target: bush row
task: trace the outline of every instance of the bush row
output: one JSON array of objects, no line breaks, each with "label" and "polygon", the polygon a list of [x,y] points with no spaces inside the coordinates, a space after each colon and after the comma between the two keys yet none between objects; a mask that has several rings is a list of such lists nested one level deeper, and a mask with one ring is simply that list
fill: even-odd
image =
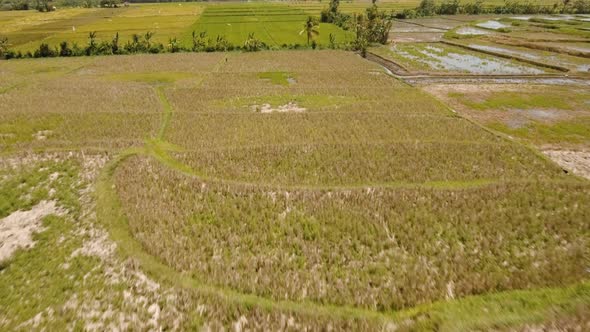
[{"label": "bush row", "polygon": [[[193,32],[191,45],[182,44],[177,38],[170,38],[166,44],[152,41],[155,32],[148,31],[144,35],[134,34],[130,40],[122,44],[118,33],[110,40],[99,41],[96,36],[96,32],[90,32],[87,44],[83,46],[65,41],[54,47],[42,42],[36,50],[24,52],[11,50],[7,38],[0,38],[0,59],[59,57],[104,55],[116,55],[150,53],[206,52],[242,51],[249,52],[268,50],[318,48],[324,48],[312,40],[311,45],[293,44],[283,44],[279,46],[270,46],[255,37],[253,33],[249,34],[247,40],[241,45],[232,44],[225,36],[218,36],[214,38],[209,38],[206,32]],[[337,44],[332,34],[328,46],[329,49],[338,49],[355,50],[355,43]]]}]

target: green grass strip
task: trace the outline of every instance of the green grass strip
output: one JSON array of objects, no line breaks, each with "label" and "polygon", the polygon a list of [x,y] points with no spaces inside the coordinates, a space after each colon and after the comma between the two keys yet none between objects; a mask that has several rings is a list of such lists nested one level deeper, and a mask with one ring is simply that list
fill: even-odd
[{"label": "green grass strip", "polygon": [[165,95],[163,87],[159,86],[155,88],[155,90],[157,95],[163,108],[164,113],[163,114],[162,123],[159,130],[158,134],[157,139],[161,140],[164,136],[165,132],[168,127],[172,117],[173,113],[173,109],[169,101]]}]

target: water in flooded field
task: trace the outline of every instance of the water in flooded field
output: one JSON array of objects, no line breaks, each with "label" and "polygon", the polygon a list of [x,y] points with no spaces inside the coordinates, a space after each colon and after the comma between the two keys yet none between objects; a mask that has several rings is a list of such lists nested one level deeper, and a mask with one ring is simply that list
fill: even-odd
[{"label": "water in flooded field", "polygon": [[485,30],[472,27],[462,27],[458,29],[454,32],[460,35],[487,35],[491,33],[490,31]]},{"label": "water in flooded field", "polygon": [[540,62],[550,64],[562,66],[566,67],[571,70],[577,72],[586,72],[590,70],[590,59],[577,58],[564,54],[555,53],[553,52],[519,48],[504,46],[496,46],[477,44],[473,43],[468,45],[469,47],[480,50],[497,53]]},{"label": "water in flooded field", "polygon": [[474,44],[469,44],[469,47],[480,50],[485,51],[492,52],[509,55],[516,56],[528,59],[533,60],[539,59],[539,56],[522,51],[511,50],[511,49],[500,47],[484,45]]},{"label": "water in flooded field", "polygon": [[475,74],[540,74],[545,73],[540,69],[514,63],[508,60],[495,58],[487,56],[455,50],[455,48],[429,45],[425,46],[419,45],[412,45],[411,49],[405,48],[393,47],[393,51],[410,60],[424,64],[435,70],[439,70],[455,72],[461,72]]},{"label": "water in flooded field", "polygon": [[486,22],[475,24],[479,27],[496,30],[509,27],[509,26],[500,22],[491,20]]}]

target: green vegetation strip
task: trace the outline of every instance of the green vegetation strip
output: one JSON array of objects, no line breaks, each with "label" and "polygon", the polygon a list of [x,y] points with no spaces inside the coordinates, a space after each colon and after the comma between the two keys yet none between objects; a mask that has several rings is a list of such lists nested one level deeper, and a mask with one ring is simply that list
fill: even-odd
[{"label": "green vegetation strip", "polygon": [[163,107],[164,112],[163,115],[163,120],[157,137],[158,139],[162,139],[169,124],[172,116],[173,110],[168,100],[165,95],[162,87],[156,87],[155,90],[160,101]]}]

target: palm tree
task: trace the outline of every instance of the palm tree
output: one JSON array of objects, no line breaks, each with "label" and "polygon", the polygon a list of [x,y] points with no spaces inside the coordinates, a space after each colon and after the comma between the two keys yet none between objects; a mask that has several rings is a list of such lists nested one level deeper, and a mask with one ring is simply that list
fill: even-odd
[{"label": "palm tree", "polygon": [[302,35],[305,32],[307,36],[307,43],[309,46],[310,40],[312,40],[315,36],[319,35],[319,23],[317,19],[311,16],[310,15],[304,24],[304,27],[302,31],[298,34]]}]

